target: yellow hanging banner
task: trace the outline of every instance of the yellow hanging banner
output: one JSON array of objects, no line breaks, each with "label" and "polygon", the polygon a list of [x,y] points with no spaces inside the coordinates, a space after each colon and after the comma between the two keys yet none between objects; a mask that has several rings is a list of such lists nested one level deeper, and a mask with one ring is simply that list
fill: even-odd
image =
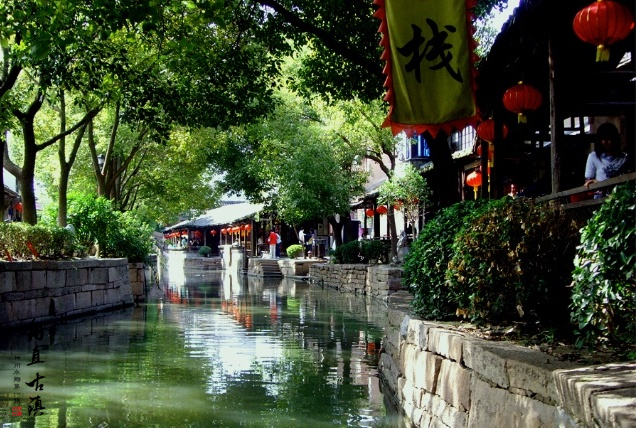
[{"label": "yellow hanging banner", "polygon": [[477,123],[479,115],[475,99],[475,59],[471,9],[475,0],[374,0],[380,7],[374,15],[382,20],[380,28],[384,52],[381,58],[386,61],[384,72],[387,76],[385,84],[387,91],[385,98],[390,104],[389,114],[382,126],[391,127],[394,135],[402,131],[412,134],[419,134],[427,130],[433,137],[441,130],[449,133]]}]

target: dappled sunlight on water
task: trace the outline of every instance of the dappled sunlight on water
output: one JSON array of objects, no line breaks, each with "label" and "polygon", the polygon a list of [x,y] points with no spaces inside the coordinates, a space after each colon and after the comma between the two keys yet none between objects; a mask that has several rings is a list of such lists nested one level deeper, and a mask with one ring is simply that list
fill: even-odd
[{"label": "dappled sunlight on water", "polygon": [[[3,335],[0,349],[0,419],[6,427],[28,426],[107,427],[176,426],[268,427],[395,426],[393,416],[387,416],[377,376],[377,363],[386,308],[362,298],[343,294],[299,281],[250,278],[223,273],[172,268],[163,273],[160,285],[151,287],[148,304],[44,327],[41,339],[29,339],[24,331]],[[43,408],[37,417],[28,416],[28,404],[37,394]],[[44,387],[38,392],[24,383],[34,380],[39,372]],[[29,367],[36,343],[43,362]],[[15,406],[21,406],[22,416],[10,415]]]}]

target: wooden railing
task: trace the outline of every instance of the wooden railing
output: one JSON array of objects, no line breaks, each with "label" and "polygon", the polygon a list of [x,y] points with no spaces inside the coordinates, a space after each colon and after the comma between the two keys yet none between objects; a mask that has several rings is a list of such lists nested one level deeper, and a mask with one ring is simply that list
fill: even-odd
[{"label": "wooden railing", "polygon": [[553,201],[562,205],[564,209],[571,209],[601,204],[606,199],[606,195],[595,199],[593,195],[595,192],[607,190],[619,184],[634,180],[636,180],[636,172],[634,172],[591,184],[588,188],[582,186],[544,196],[537,198],[537,201]]}]

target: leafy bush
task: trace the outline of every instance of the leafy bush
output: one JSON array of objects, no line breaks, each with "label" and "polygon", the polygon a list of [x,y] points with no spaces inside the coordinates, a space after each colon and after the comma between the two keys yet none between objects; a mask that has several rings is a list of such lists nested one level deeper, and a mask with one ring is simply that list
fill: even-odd
[{"label": "leafy bush", "polygon": [[352,264],[363,263],[360,254],[360,246],[359,241],[351,241],[336,247],[332,254],[332,261],[337,264]]},{"label": "leafy bush", "polygon": [[68,196],[68,223],[74,225],[78,241],[87,251],[95,244],[105,247],[113,229],[117,229],[117,216],[113,210],[111,202],[103,197],[96,197],[92,195],[73,193]]},{"label": "leafy bush", "polygon": [[442,210],[432,219],[425,224],[417,239],[412,243],[403,263],[403,282],[407,284],[413,294],[412,307],[415,313],[427,319],[444,319],[454,315],[456,306],[450,299],[450,291],[445,277],[448,264],[454,253],[452,245],[456,234],[465,224],[471,221],[467,219],[470,215],[474,215],[477,208],[482,207],[487,200],[481,200],[461,202]]},{"label": "leafy bush", "polygon": [[390,242],[386,241],[372,240],[362,240],[361,243],[361,255],[365,263],[376,262],[387,263],[389,258],[390,248]]},{"label": "leafy bush", "polygon": [[23,223],[0,223],[0,258],[9,259],[9,257],[16,260],[29,260],[34,258],[34,255],[29,248],[29,244],[38,256],[45,259],[57,259],[71,257],[74,255],[75,247],[75,241],[73,233],[68,230],[54,226],[38,225],[33,226]]},{"label": "leafy bush", "polygon": [[212,250],[210,247],[206,246],[200,246],[198,250],[198,254],[201,256],[206,257],[210,255],[212,251]]},{"label": "leafy bush", "polygon": [[303,253],[303,249],[301,245],[297,244],[294,244],[287,247],[286,251],[289,258],[295,258],[302,254]]},{"label": "leafy bush", "polygon": [[151,239],[152,231],[151,227],[137,218],[134,213],[113,211],[111,202],[102,197],[95,197],[91,195],[77,194],[70,194],[68,201],[69,207],[68,223],[73,224],[75,228],[78,241],[87,250],[95,245],[99,245],[99,256],[113,258],[127,258],[130,263],[145,262],[152,249],[152,243]]},{"label": "leafy bush", "polygon": [[474,321],[527,321],[527,325],[563,327],[567,322],[564,309],[569,299],[569,277],[578,238],[577,225],[565,211],[554,209],[549,204],[539,205],[524,198],[513,200],[508,198],[490,205],[468,224],[458,232],[453,245],[453,255],[448,266],[447,277],[449,281],[451,296],[458,306],[458,312]]},{"label": "leafy bush", "polygon": [[380,261],[385,263],[388,261],[388,257],[390,250],[390,243],[374,240],[365,240],[361,241],[351,241],[337,247],[332,253],[332,259],[335,264],[365,264],[371,261]]},{"label": "leafy bush", "polygon": [[109,258],[127,258],[130,263],[146,262],[152,250],[152,239],[151,241],[152,230],[150,226],[137,219],[133,212],[112,212],[115,216],[115,222],[108,226],[108,233],[105,237],[105,241],[100,243],[100,257]]},{"label": "leafy bush", "polygon": [[572,281],[571,319],[579,336],[577,341],[578,345],[593,345],[600,341],[607,340],[619,344],[636,344],[636,196],[634,182],[617,187],[581,231],[581,239],[574,262]]}]

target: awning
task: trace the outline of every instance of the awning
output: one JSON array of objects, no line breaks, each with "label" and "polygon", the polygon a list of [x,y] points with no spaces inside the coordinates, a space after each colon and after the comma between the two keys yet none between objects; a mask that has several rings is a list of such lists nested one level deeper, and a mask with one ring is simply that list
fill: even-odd
[{"label": "awning", "polygon": [[252,217],[256,214],[263,210],[263,204],[256,204],[246,203],[231,204],[209,210],[204,214],[193,219],[183,221],[174,225],[165,228],[164,231],[187,228],[190,229],[232,224]]}]

